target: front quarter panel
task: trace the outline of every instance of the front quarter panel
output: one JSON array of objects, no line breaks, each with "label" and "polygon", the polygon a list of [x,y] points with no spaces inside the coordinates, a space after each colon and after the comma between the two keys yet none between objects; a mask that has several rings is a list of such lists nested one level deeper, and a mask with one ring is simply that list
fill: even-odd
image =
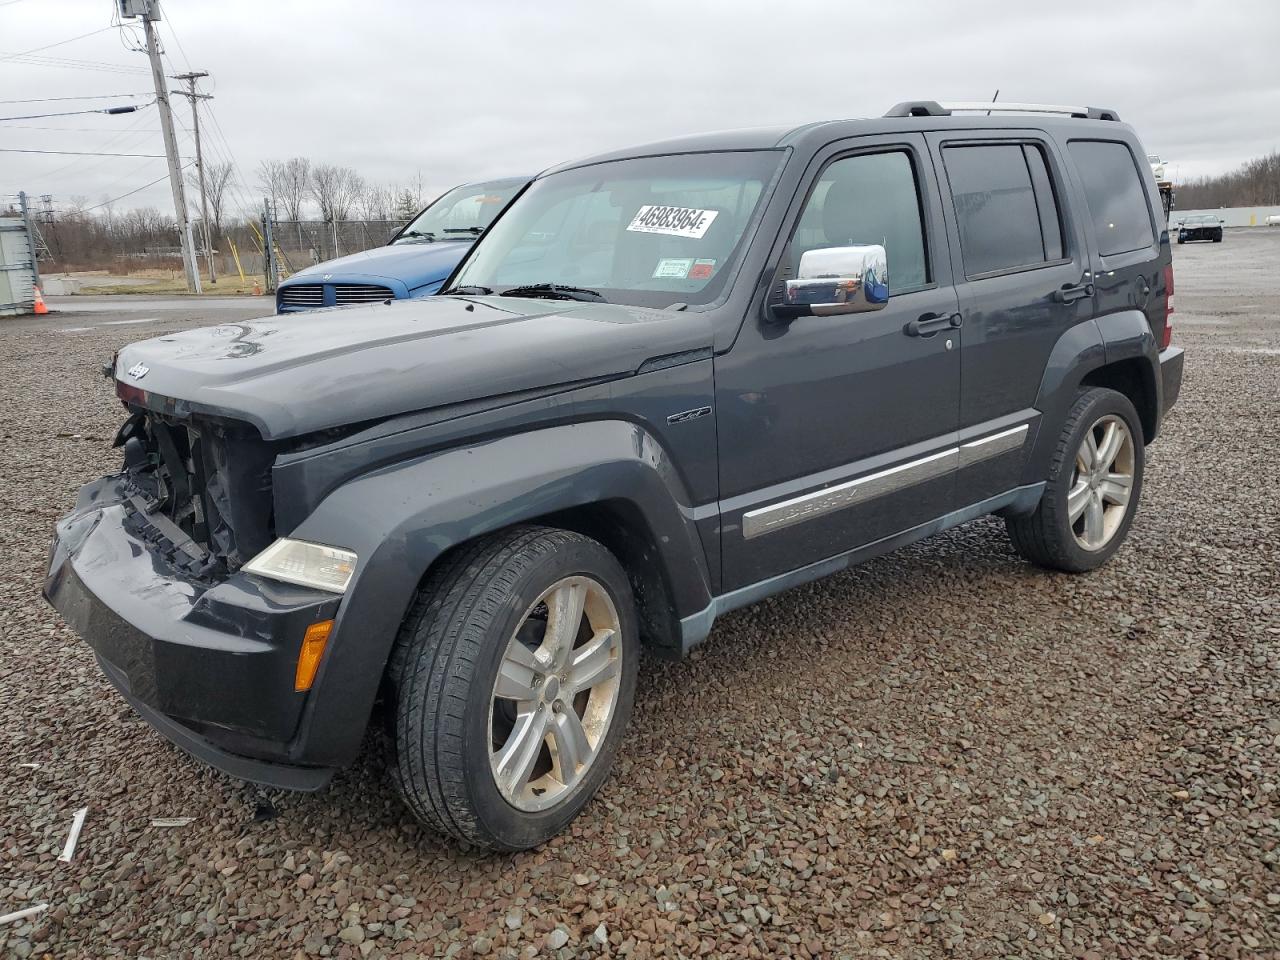
[{"label": "front quarter panel", "polygon": [[644,517],[662,556],[677,614],[703,608],[710,600],[711,586],[691,502],[680,476],[661,444],[638,423],[600,419],[507,436],[414,459],[366,474],[333,491],[289,536],[353,549],[359,557],[356,574],[347,592],[303,724],[302,737],[309,763],[332,765],[347,763],[357,752],[394,638],[425,570],[450,547],[486,533],[552,513],[609,500],[624,500]]}]

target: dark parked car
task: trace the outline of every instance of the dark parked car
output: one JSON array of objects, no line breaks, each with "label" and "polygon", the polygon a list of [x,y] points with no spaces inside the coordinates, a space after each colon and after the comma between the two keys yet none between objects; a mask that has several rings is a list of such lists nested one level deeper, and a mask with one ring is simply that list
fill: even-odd
[{"label": "dark parked car", "polygon": [[1205,240],[1215,242],[1221,242],[1223,238],[1223,221],[1212,215],[1194,215],[1186,218],[1178,224],[1177,240],[1179,244],[1189,241]]},{"label": "dark parked car", "polygon": [[527,176],[461,185],[439,197],[392,237],[387,245],[313,265],[299,271],[278,286],[275,306],[279,314],[329,307],[433,295],[486,228],[529,181]]},{"label": "dark parked car", "polygon": [[239,778],[314,790],[355,757],[379,697],[397,786],[415,815],[442,832],[499,850],[532,847],[566,826],[606,778],[631,712],[642,642],[662,656],[683,656],[729,611],[989,513],[1002,515],[1016,550],[1038,566],[1077,573],[1103,565],[1126,540],[1143,489],[1144,452],[1180,391],[1183,351],[1170,346],[1173,274],[1158,195],[1136,135],[1108,109],[1001,106],[993,118],[929,102],[901,104],[882,118],[690,137],[569,163],[539,176],[477,243],[440,297],[318,314],[306,325],[270,319],[174,333],[123,348],[110,367],[128,416],[118,435],[122,470],[87,485],[57,529],[44,593],[95,650],[104,673],[144,718],[190,753]]}]

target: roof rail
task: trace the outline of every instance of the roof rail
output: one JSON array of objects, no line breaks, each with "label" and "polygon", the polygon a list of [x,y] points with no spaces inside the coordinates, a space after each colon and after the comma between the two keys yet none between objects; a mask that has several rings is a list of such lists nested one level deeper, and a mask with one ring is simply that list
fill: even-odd
[{"label": "roof rail", "polygon": [[906,101],[896,105],[885,113],[884,117],[933,117],[948,116],[955,112],[1041,113],[1065,115],[1077,118],[1116,121],[1120,119],[1116,111],[1104,108],[1081,106],[979,101]]}]

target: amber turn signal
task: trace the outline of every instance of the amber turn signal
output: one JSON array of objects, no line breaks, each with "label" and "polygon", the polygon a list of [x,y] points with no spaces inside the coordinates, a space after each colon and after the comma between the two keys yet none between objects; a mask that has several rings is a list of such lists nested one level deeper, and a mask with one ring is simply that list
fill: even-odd
[{"label": "amber turn signal", "polygon": [[333,626],[333,619],[316,622],[309,626],[305,632],[297,663],[295,678],[295,692],[309,691],[313,683],[330,634]]}]

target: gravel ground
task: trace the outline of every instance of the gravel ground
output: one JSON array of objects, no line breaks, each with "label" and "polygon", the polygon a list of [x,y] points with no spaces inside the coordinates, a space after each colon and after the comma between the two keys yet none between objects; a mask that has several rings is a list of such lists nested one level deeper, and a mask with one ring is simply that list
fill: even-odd
[{"label": "gravel ground", "polygon": [[[687,663],[645,662],[632,727],[613,777],[568,834],[529,854],[485,857],[441,842],[410,819],[382,780],[377,746],[319,796],[260,791],[207,770],[152,733],[106,685],[88,651],[38,596],[50,528],[82,482],[114,467],[109,443],[120,414],[97,370],[116,345],[184,325],[179,319],[118,326],[91,311],[0,326],[4,480],[0,490],[0,723],[0,913],[48,901],[45,914],[0,928],[0,953],[11,957],[872,956],[1280,957],[1280,557],[1275,473],[1280,433],[1280,231],[1228,231],[1225,244],[1177,247],[1177,342],[1189,349],[1183,397],[1150,455],[1144,501],[1128,544],[1107,568],[1089,576],[1046,575],[1017,560],[998,522],[985,520],[728,617]],[[56,861],[75,809],[90,808],[73,862]],[[194,817],[186,827],[152,826],[155,817]]]}]

